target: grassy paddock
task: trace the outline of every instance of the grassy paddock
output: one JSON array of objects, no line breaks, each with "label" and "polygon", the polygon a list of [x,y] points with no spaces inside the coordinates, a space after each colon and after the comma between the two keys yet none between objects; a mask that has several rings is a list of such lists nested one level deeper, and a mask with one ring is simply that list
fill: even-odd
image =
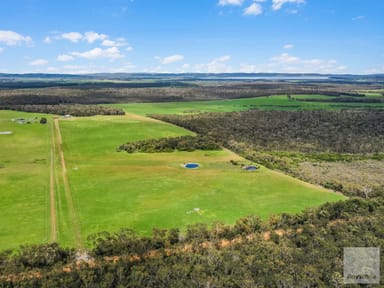
[{"label": "grassy paddock", "polygon": [[[132,228],[143,234],[149,234],[153,227],[169,228],[174,227],[184,227],[188,224],[199,222],[210,223],[214,221],[222,221],[226,223],[232,223],[240,217],[254,213],[265,219],[272,214],[284,212],[298,212],[307,207],[318,205],[325,202],[345,199],[340,195],[308,184],[264,168],[256,172],[246,172],[228,162],[232,160],[245,161],[237,155],[227,150],[211,152],[203,151],[148,154],[140,153],[129,154],[124,152],[116,152],[115,148],[120,144],[125,142],[159,137],[185,135],[191,132],[177,127],[137,116],[123,117],[93,117],[60,121],[71,188],[80,221],[83,237],[102,230],[115,231],[123,227]],[[189,170],[182,167],[185,162],[197,162],[201,164],[201,169]]]},{"label": "grassy paddock", "polygon": [[[262,167],[258,172],[244,172],[240,167],[230,164],[229,160],[246,161],[230,151],[202,151],[148,154],[140,153],[131,154],[116,151],[117,147],[124,142],[171,136],[192,135],[193,133],[178,127],[136,115],[121,116],[100,116],[59,120],[64,153],[74,208],[80,224],[81,235],[84,242],[89,234],[102,231],[116,231],[123,227],[132,228],[145,235],[150,233],[153,227],[167,228],[174,227],[182,228],[191,223],[220,221],[231,224],[240,217],[254,213],[265,219],[272,214],[284,212],[295,212],[329,201],[336,201],[346,198],[340,195],[272,171]],[[49,189],[49,161],[51,146],[56,148],[55,167],[55,187],[58,242],[67,246],[75,246],[71,213],[63,185],[58,145],[51,139],[57,139],[52,128],[52,118],[48,118],[48,125],[42,125],[38,123],[22,125],[12,122],[12,118],[30,118],[36,114],[0,111],[0,131],[13,131],[12,135],[0,135],[0,196],[0,249],[14,248],[21,244],[47,242],[50,238]],[[199,162],[202,168],[194,170],[183,169],[182,164],[188,162]]]},{"label": "grassy paddock", "polygon": [[[113,104],[110,106],[121,108],[128,112],[141,115],[154,114],[184,114],[204,112],[224,112],[241,111],[253,109],[272,110],[335,110],[347,108],[384,108],[384,103],[344,103],[291,101],[284,95],[274,96],[249,98],[224,100],[186,102],[147,103]],[[320,95],[290,95],[294,98],[299,100],[312,98],[331,99],[335,97]]]},{"label": "grassy paddock", "polygon": [[[8,111],[0,111],[0,132],[5,131],[11,131],[12,135],[0,135],[0,249],[7,248],[14,248],[21,244],[45,242],[49,240],[49,229],[50,225],[49,218],[49,178],[50,144],[50,121],[49,116],[35,113],[27,113]],[[36,116],[39,117],[43,116],[48,118],[49,123],[43,126],[38,122],[30,124],[19,124],[11,120],[14,118],[24,118],[29,119]]]}]

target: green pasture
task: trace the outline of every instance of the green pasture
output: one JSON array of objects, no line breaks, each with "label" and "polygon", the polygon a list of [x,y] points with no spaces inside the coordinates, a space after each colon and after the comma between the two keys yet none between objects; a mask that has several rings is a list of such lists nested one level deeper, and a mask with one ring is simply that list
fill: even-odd
[{"label": "green pasture", "polygon": [[[81,229],[83,239],[90,234],[102,231],[116,231],[123,227],[132,228],[143,234],[149,234],[154,227],[163,228],[184,227],[188,224],[200,222],[210,223],[217,221],[232,223],[240,217],[255,214],[265,219],[270,215],[285,212],[298,212],[307,207],[318,205],[325,202],[345,199],[341,195],[307,184],[293,178],[263,168],[256,172],[245,172],[240,167],[230,164],[230,160],[245,161],[231,151],[204,151],[148,154],[142,153],[131,154],[116,151],[117,146],[126,142],[159,137],[192,134],[185,130],[175,126],[134,116],[91,117],[60,121],[70,185]],[[182,164],[188,162],[197,162],[201,164],[201,168],[194,170],[183,169]],[[71,239],[64,235],[60,235],[65,239]]]},{"label": "green pasture", "polygon": [[[66,246],[75,246],[74,224],[72,219],[77,219],[80,227],[82,242],[86,244],[88,235],[102,231],[116,231],[123,227],[132,228],[144,235],[150,234],[153,227],[164,228],[178,227],[182,229],[188,224],[200,222],[209,223],[220,221],[230,224],[243,216],[255,214],[265,219],[272,214],[298,212],[307,207],[315,206],[325,202],[341,200],[343,196],[267,169],[263,167],[257,172],[245,172],[238,166],[231,165],[230,160],[246,161],[228,150],[163,153],[154,154],[117,152],[115,148],[126,142],[160,137],[185,135],[194,133],[172,125],[136,115],[118,116],[102,116],[66,119],[59,120],[70,190],[74,209],[70,207],[64,188],[59,154],[51,117],[46,126],[38,123],[24,124],[12,122],[13,118],[31,118],[40,114],[0,111],[0,132],[13,131],[11,135],[0,135],[0,249],[15,248],[21,244],[50,242],[49,168],[51,147],[55,148],[55,205],[57,220],[57,241]],[[197,162],[201,164],[200,169],[188,170],[181,165],[187,162]]]},{"label": "green pasture", "polygon": [[9,135],[0,135],[0,249],[10,248],[14,248],[21,244],[34,243],[40,243],[48,241],[50,224],[49,213],[49,171],[50,149],[50,124],[43,125],[38,122],[29,124],[20,124],[11,119],[24,118],[32,121],[34,117],[49,116],[33,113],[27,113],[8,111],[0,111],[0,132],[9,131],[13,133]]},{"label": "green pasture", "polygon": [[286,95],[275,95],[277,96],[272,96],[249,98],[222,100],[204,101],[182,102],[147,103],[112,104],[111,106],[121,108],[127,112],[140,115],[157,114],[184,114],[206,112],[224,112],[241,111],[253,109],[270,110],[335,110],[349,108],[384,108],[384,103],[346,103],[324,102],[310,102],[300,101],[300,99],[318,98],[319,99],[331,99],[331,96],[317,95],[293,95],[291,96],[297,100],[289,100]]}]

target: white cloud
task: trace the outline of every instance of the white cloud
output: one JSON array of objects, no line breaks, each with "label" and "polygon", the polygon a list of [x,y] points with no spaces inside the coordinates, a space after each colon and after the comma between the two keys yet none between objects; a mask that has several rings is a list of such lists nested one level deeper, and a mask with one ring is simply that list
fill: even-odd
[{"label": "white cloud", "polygon": [[301,4],[305,3],[305,0],[272,0],[272,8],[273,10],[277,10],[281,9],[284,4],[289,3],[297,4]]},{"label": "white cloud", "polygon": [[365,18],[365,16],[357,16],[352,18],[353,21],[364,20]]},{"label": "white cloud", "polygon": [[237,71],[244,73],[256,73],[263,72],[257,65],[243,64],[241,64],[239,70]]},{"label": "white cloud", "polygon": [[287,53],[283,53],[278,56],[273,57],[270,59],[274,62],[281,63],[294,63],[300,60],[299,59],[299,58],[292,56]]},{"label": "white cloud", "polygon": [[57,60],[63,62],[70,61],[74,59],[74,57],[70,55],[64,54],[60,54],[62,55],[57,56]]},{"label": "white cloud", "polygon": [[1,54],[4,50],[4,48],[0,47],[0,52]]},{"label": "white cloud", "polygon": [[292,44],[285,44],[283,47],[283,49],[290,49],[294,48],[294,45]]},{"label": "white cloud", "polygon": [[[65,39],[70,41],[74,43],[77,43],[81,41],[84,41],[90,44],[92,44],[96,42],[96,41],[100,41],[102,46],[114,48],[115,47],[119,47],[130,46],[126,39],[122,37],[114,39],[109,39],[109,36],[105,34],[98,33],[93,31],[87,31],[89,32],[82,33],[78,32],[74,32],[64,33],[54,37],[54,39]],[[46,43],[50,43],[52,39],[53,38],[47,37],[46,37],[44,41]]]},{"label": "white cloud", "polygon": [[32,38],[29,36],[24,36],[20,34],[13,31],[0,30],[0,43],[6,43],[4,44],[10,46],[19,45],[25,43],[27,44],[32,42]]},{"label": "white cloud", "polygon": [[[111,47],[118,47],[129,46],[129,42],[128,44],[125,38],[118,38],[115,40],[105,39],[101,44],[102,46]],[[131,46],[132,50],[134,49]]]},{"label": "white cloud", "polygon": [[29,65],[34,66],[43,66],[48,64],[48,61],[44,59],[37,59],[35,60],[30,62]]},{"label": "white cloud", "polygon": [[77,32],[71,32],[67,33],[63,33],[61,36],[62,39],[65,39],[70,41],[74,43],[76,43],[80,41],[82,38],[83,40],[83,35],[81,33]]},{"label": "white cloud", "polygon": [[134,50],[135,49],[131,46],[128,46],[125,50],[128,52],[130,52]]},{"label": "white cloud", "polygon": [[226,55],[213,59],[214,60],[210,63],[226,62],[230,60],[231,58],[231,56],[227,55]]},{"label": "white cloud", "polygon": [[106,58],[107,59],[114,60],[125,57],[120,52],[120,50],[116,47],[110,47],[112,48],[103,49],[99,48],[95,48],[91,50],[83,52],[75,52],[69,53],[73,56],[81,58],[89,59],[89,60]]},{"label": "white cloud", "polygon": [[222,6],[231,5],[235,5],[239,6],[243,4],[243,0],[219,0],[218,5]]},{"label": "white cloud", "polygon": [[261,5],[256,3],[252,3],[249,7],[244,10],[244,15],[259,15],[263,13],[263,10]]},{"label": "white cloud", "polygon": [[58,72],[58,69],[55,67],[47,67],[46,71],[50,73]]},{"label": "white cloud", "polygon": [[380,67],[374,67],[364,71],[365,74],[384,74],[384,65]]},{"label": "white cloud", "polygon": [[293,56],[287,53],[283,53],[279,55],[271,58],[264,71],[269,72],[275,72],[298,73],[338,73],[345,72],[348,67],[341,65],[339,65],[337,61],[332,59],[330,60],[314,58],[310,59],[303,59],[299,57]]},{"label": "white cloud", "polygon": [[89,43],[93,43],[97,40],[105,40],[108,36],[104,34],[100,34],[92,31],[88,32],[87,31],[84,35],[84,39]]},{"label": "white cloud", "polygon": [[177,55],[173,55],[162,58],[160,57],[156,57],[160,62],[162,64],[167,65],[165,64],[170,64],[176,62],[181,61],[185,58],[184,57],[183,55],[175,54]]},{"label": "white cloud", "polygon": [[233,72],[233,69],[229,66],[228,66],[226,62],[228,62],[231,58],[232,57],[228,55],[224,55],[224,56],[219,57],[212,60],[209,63],[205,64],[201,64],[195,65],[194,69],[196,72],[207,73],[226,73]]},{"label": "white cloud", "polygon": [[110,47],[117,46],[116,44],[118,44],[114,41],[110,40],[104,40],[101,45],[104,46]]},{"label": "white cloud", "polygon": [[48,44],[52,43],[52,39],[48,36],[44,38],[46,39],[43,40],[44,43]]}]

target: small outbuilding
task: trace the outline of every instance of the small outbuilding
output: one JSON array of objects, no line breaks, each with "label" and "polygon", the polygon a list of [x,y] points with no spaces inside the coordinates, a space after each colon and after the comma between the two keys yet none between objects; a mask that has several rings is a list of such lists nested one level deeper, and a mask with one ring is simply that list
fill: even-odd
[{"label": "small outbuilding", "polygon": [[254,165],[246,165],[248,166],[243,166],[242,169],[246,171],[255,171],[259,169],[260,168]]}]

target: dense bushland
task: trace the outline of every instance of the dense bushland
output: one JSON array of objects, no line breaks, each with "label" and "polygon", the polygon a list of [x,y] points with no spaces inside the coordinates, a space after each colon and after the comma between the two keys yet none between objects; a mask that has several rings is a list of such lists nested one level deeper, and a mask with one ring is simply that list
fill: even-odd
[{"label": "dense bushland", "polygon": [[0,110],[11,110],[28,112],[39,113],[51,114],[62,115],[85,116],[102,115],[125,115],[125,113],[122,109],[110,107],[94,105],[87,105],[71,104],[63,105],[58,105],[0,105]]},{"label": "dense bushland", "polygon": [[197,150],[221,150],[221,147],[214,141],[210,137],[200,135],[196,136],[187,136],[171,137],[165,138],[145,140],[133,142],[129,142],[118,147],[118,151],[125,151],[129,153],[139,152],[146,153],[171,152],[178,150],[179,151],[187,151],[189,152]]},{"label": "dense bushland", "polygon": [[100,82],[92,83],[74,82],[70,83],[59,83],[55,85],[45,83],[40,87],[33,82],[29,83],[13,83],[9,86],[4,83],[0,83],[0,105],[19,105],[34,104],[45,105],[68,104],[94,104],[117,103],[148,102],[167,102],[245,98],[273,95],[318,94],[333,96],[360,98],[364,95],[354,92],[358,89],[365,90],[383,88],[378,84],[369,84],[356,82],[352,84],[337,84],[330,82],[316,82],[307,81],[298,83],[281,81],[264,81],[206,81],[146,82],[118,83],[104,83]]},{"label": "dense bushland", "polygon": [[375,153],[384,152],[384,111],[366,110],[350,111],[262,111],[255,110],[251,111],[224,113],[223,114],[211,113],[184,116],[170,115],[159,115],[154,117],[173,123],[199,133],[213,137],[228,147],[241,143],[257,151],[294,151],[308,153],[320,152],[349,153]]}]

